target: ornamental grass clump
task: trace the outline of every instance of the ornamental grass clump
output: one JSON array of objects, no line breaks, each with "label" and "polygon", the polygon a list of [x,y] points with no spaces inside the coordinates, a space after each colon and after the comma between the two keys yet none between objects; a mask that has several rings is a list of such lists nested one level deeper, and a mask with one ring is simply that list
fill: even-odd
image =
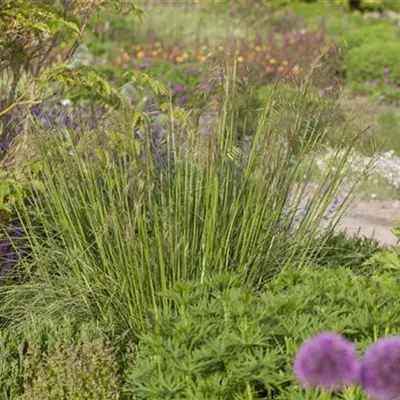
[{"label": "ornamental grass clump", "polygon": [[[50,315],[57,319],[62,315],[71,314],[84,320],[95,319],[113,320],[118,327],[138,333],[145,327],[145,311],[151,309],[157,311],[170,307],[170,302],[157,296],[158,292],[167,290],[176,282],[188,279],[196,280],[201,284],[212,274],[235,270],[242,273],[243,284],[258,289],[283,269],[307,265],[323,247],[343,209],[339,206],[329,227],[322,230],[323,218],[345,177],[348,166],[346,159],[352,146],[347,137],[346,151],[333,153],[322,178],[310,189],[310,180],[302,178],[313,175],[321,143],[325,143],[325,132],[319,132],[311,121],[307,126],[308,134],[296,151],[288,144],[289,133],[281,127],[273,106],[274,95],[257,116],[257,125],[249,144],[237,139],[237,129],[240,119],[233,105],[238,95],[234,76],[228,75],[223,81],[224,96],[215,130],[203,133],[188,117],[189,123],[172,107],[165,120],[165,129],[155,132],[152,124],[133,125],[120,118],[111,129],[87,130],[87,134],[64,130],[47,132],[40,129],[33,145],[38,154],[41,185],[24,201],[17,205],[18,218],[31,250],[18,270],[23,277],[17,283],[0,289],[5,299],[0,305],[0,314],[17,325],[33,315]],[[152,145],[158,135],[162,137],[159,147]],[[136,126],[140,128],[141,138],[134,136]],[[299,124],[297,130],[300,137],[303,124]],[[295,220],[301,210],[301,221]]]},{"label": "ornamental grass clump", "polygon": [[308,339],[299,350],[296,356],[294,367],[294,374],[302,385],[306,387],[316,387],[331,392],[338,391],[345,387],[353,384],[357,381],[359,370],[359,366],[354,345],[342,336],[336,333],[326,332],[322,332]]},{"label": "ornamental grass clump", "polygon": [[381,339],[374,344],[367,350],[361,363],[360,374],[360,382],[363,389],[372,399],[379,400],[396,400],[400,399],[400,336],[388,337]]}]

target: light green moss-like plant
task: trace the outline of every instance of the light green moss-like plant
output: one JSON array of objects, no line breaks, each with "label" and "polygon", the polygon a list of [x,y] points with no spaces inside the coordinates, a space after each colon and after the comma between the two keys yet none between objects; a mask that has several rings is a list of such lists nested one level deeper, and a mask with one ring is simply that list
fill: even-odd
[{"label": "light green moss-like plant", "polygon": [[126,348],[118,353],[118,346],[119,336],[111,335],[98,325],[91,323],[81,323],[78,327],[76,323],[66,320],[61,321],[56,324],[49,320],[45,321],[33,320],[17,330],[4,328],[0,332],[0,397],[6,399],[46,399],[50,400],[67,399],[101,399],[108,400],[120,398],[120,372],[123,355],[129,353]]}]

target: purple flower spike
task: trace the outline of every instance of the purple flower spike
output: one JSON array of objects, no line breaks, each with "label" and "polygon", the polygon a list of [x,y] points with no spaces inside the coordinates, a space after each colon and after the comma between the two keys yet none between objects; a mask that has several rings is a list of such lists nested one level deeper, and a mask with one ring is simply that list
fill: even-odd
[{"label": "purple flower spike", "polygon": [[382,72],[383,74],[387,74],[390,73],[390,68],[384,67],[386,68],[383,68]]},{"label": "purple flower spike", "polygon": [[373,398],[379,400],[393,400],[400,399],[400,336],[395,337],[388,337],[380,340],[374,344],[367,350],[361,363],[360,374],[361,385],[366,393]]},{"label": "purple flower spike", "polygon": [[185,91],[186,89],[186,87],[182,85],[175,85],[175,91],[179,92],[181,91]]},{"label": "purple flower spike", "polygon": [[330,391],[335,391],[347,386],[351,385],[357,381],[359,372],[359,366],[354,345],[342,336],[340,334],[328,332],[323,332],[312,337],[304,343],[297,353],[294,365],[294,374],[302,385],[306,387],[316,387]]},{"label": "purple flower spike", "polygon": [[393,89],[398,89],[398,84],[396,83],[395,82],[392,86]]},{"label": "purple flower spike", "polygon": [[384,79],[384,83],[387,84],[391,83],[390,82],[390,78],[385,77]]}]

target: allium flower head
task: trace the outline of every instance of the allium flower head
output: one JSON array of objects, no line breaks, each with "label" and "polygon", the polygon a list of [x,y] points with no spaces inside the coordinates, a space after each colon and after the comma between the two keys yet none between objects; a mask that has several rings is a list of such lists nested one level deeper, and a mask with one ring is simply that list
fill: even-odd
[{"label": "allium flower head", "polygon": [[387,337],[378,341],[367,350],[361,363],[360,372],[360,377],[361,385],[367,394],[373,398],[379,400],[383,399],[392,400],[400,399],[400,337]]},{"label": "allium flower head", "polygon": [[294,368],[294,373],[300,383],[306,387],[318,387],[330,391],[334,391],[346,386],[353,384],[358,379],[359,367],[354,345],[342,336],[336,333],[326,332],[322,332],[307,340],[298,351],[295,359]]}]

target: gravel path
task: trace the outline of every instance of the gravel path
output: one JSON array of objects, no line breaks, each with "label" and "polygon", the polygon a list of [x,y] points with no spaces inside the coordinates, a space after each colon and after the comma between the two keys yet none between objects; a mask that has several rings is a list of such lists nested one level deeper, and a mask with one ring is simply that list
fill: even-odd
[{"label": "gravel path", "polygon": [[391,229],[400,218],[400,200],[355,200],[350,207],[346,216],[337,230],[344,230],[351,236],[356,235],[360,236],[375,237],[381,244],[392,245],[396,244],[398,240],[391,232]]},{"label": "gravel path", "polygon": [[[371,237],[375,237],[381,244],[392,245],[397,243],[399,239],[390,231],[400,219],[400,199],[381,200],[377,199],[365,200],[356,198],[352,203],[348,210],[345,218],[338,229],[345,230],[350,235],[355,235]],[[368,165],[372,165],[370,179],[373,180],[378,177],[386,181],[387,185],[395,189],[400,189],[400,158],[393,150],[376,156],[372,158],[358,154],[353,155],[350,160],[353,170],[359,172],[363,171]]]}]

